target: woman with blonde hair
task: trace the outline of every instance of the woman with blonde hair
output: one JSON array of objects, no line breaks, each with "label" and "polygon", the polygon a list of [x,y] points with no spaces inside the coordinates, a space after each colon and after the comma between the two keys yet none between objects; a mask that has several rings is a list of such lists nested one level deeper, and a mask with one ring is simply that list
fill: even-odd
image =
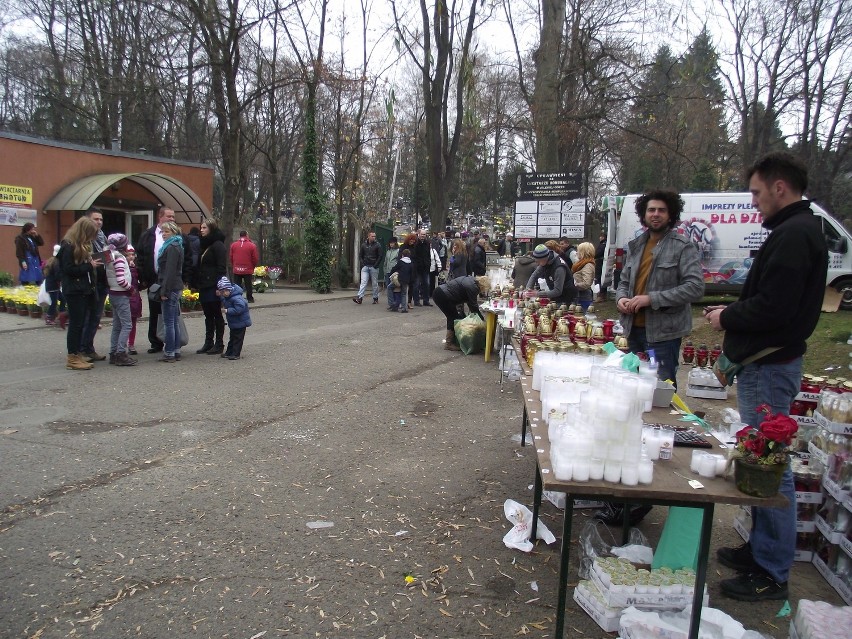
[{"label": "woman with blonde hair", "polygon": [[465,318],[462,308],[462,304],[467,304],[470,312],[476,312],[481,318],[478,297],[487,295],[490,289],[490,282],[487,276],[466,276],[456,278],[436,288],[433,294],[433,300],[446,317],[446,325],[445,350],[460,351],[455,335],[454,322]]},{"label": "woman with blonde hair", "polygon": [[93,220],[86,216],[82,216],[70,227],[61,243],[57,258],[61,266],[62,293],[65,298],[68,315],[68,328],[66,338],[67,355],[66,368],[73,370],[88,370],[94,367],[91,361],[80,353],[80,345],[86,317],[96,314],[99,300],[96,290],[96,269],[104,263],[93,255],[92,248],[99,229]]},{"label": "woman with blonde hair", "polygon": [[579,260],[571,267],[573,275],[575,286],[578,292],[577,300],[585,312],[592,303],[593,299],[592,287],[595,277],[595,248],[593,244],[589,242],[582,242],[577,249]]}]

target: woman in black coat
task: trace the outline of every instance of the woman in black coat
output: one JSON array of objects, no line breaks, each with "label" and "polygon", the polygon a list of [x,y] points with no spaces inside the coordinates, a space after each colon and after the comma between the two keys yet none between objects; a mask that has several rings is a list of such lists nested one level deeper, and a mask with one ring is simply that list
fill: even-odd
[{"label": "woman in black coat", "polygon": [[205,341],[202,347],[195,352],[199,354],[221,354],[224,350],[223,336],[224,332],[224,319],[222,315],[220,298],[216,294],[216,285],[220,278],[225,276],[227,271],[227,259],[224,234],[220,231],[216,220],[208,218],[200,225],[200,238],[198,266],[194,286],[199,292],[199,298],[205,318]]}]

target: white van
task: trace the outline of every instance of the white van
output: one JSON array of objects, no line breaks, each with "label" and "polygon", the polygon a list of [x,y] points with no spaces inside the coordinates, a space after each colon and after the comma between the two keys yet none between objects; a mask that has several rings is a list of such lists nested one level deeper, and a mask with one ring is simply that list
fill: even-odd
[{"label": "white van", "polygon": [[[707,293],[739,293],[744,282],[754,256],[769,232],[761,226],[762,217],[752,205],[752,195],[747,192],[737,193],[696,193],[680,194],[685,204],[678,231],[688,236],[699,248]],[[601,209],[607,212],[607,244],[605,252],[605,268],[612,271],[613,290],[620,272],[627,243],[643,231],[635,211],[635,203],[641,194],[603,197]],[[827,283],[842,294],[841,309],[852,310],[852,235],[836,220],[813,202],[810,207],[821,220],[829,254]],[[607,271],[603,278],[607,280]]]}]

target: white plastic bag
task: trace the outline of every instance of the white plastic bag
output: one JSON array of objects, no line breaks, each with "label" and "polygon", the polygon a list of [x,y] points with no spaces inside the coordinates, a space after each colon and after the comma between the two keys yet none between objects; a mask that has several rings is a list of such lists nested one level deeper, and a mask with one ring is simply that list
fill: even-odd
[{"label": "white plastic bag", "polygon": [[51,299],[49,294],[46,290],[46,280],[43,280],[40,285],[37,297],[37,302],[40,306],[44,306],[49,307],[51,304]]},{"label": "white plastic bag", "polygon": [[600,293],[600,285],[597,283],[593,283],[591,287],[591,291],[596,298]]},{"label": "white plastic bag", "polygon": [[[612,533],[602,521],[594,519],[587,522],[583,527],[580,533],[578,546],[579,562],[578,575],[583,579],[590,578],[591,568],[596,558],[613,554],[615,543]],[[629,544],[648,547],[648,543],[643,533],[637,527],[631,527],[628,538]],[[608,541],[601,536],[601,528],[605,531]]]},{"label": "white plastic bag", "polygon": [[[533,549],[533,544],[529,539],[532,522],[532,512],[525,506],[511,499],[507,499],[504,504],[504,512],[507,519],[513,524],[513,528],[504,536],[503,541],[507,547],[529,552]],[[536,537],[550,544],[556,540],[554,536],[539,518],[536,530]]]}]

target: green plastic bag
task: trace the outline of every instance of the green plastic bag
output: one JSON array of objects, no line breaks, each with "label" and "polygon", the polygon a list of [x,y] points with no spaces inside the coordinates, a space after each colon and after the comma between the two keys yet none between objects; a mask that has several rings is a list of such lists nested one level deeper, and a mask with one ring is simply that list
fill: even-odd
[{"label": "green plastic bag", "polygon": [[673,570],[685,568],[697,569],[698,552],[704,511],[700,508],[682,507],[671,506],[653,558],[652,569],[667,567]]},{"label": "green plastic bag", "polygon": [[454,321],[454,329],[457,341],[462,352],[467,355],[483,352],[485,348],[486,336],[486,325],[483,319],[477,313],[471,313],[466,318]]}]

